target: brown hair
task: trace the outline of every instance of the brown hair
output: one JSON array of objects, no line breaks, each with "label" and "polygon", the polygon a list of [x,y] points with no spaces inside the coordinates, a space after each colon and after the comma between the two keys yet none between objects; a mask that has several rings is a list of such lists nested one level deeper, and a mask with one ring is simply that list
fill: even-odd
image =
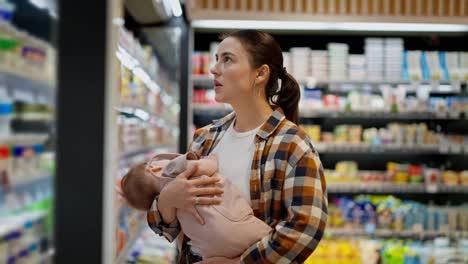
[{"label": "brown hair", "polygon": [[[300,97],[300,91],[299,84],[291,74],[287,73],[286,69],[283,65],[283,57],[281,49],[278,43],[270,34],[255,30],[242,30],[222,35],[221,39],[232,37],[239,40],[249,55],[250,64],[255,68],[265,64],[269,66],[270,70],[270,77],[265,89],[266,100],[271,103],[280,107],[283,111],[287,119],[297,124],[299,120],[298,113],[298,105]],[[278,79],[281,79],[281,86],[278,90]]]},{"label": "brown hair", "polygon": [[146,178],[147,176],[145,173],[147,163],[142,163],[131,168],[127,174],[123,177],[121,181],[122,191],[124,197],[130,206],[140,210],[148,210],[151,206],[155,196],[155,185],[150,183],[152,182]]}]

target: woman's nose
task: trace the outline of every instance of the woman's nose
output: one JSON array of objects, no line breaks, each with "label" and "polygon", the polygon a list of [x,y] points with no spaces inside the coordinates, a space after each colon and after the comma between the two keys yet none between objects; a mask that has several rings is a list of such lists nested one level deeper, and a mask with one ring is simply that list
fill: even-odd
[{"label": "woman's nose", "polygon": [[218,64],[216,62],[210,69],[210,73],[214,75],[219,75],[219,70],[217,68]]}]

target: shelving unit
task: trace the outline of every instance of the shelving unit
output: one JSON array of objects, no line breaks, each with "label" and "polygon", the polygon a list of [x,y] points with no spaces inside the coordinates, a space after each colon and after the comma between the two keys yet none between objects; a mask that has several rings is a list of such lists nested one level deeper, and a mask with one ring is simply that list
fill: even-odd
[{"label": "shelving unit", "polygon": [[379,193],[398,194],[402,193],[419,194],[435,194],[442,193],[446,194],[457,193],[464,193],[468,192],[468,186],[449,186],[441,184],[434,186],[427,186],[421,183],[382,183],[363,182],[359,183],[327,183],[327,189],[330,194],[351,194],[374,193]]},{"label": "shelving unit", "polygon": [[[462,155],[468,153],[461,148],[456,151],[451,150],[447,146],[443,145],[394,145],[390,144],[386,145],[380,145],[374,146],[367,144],[338,143],[334,144],[329,144],[317,143],[315,146],[317,150],[321,153],[326,154],[366,154],[364,155],[373,154],[402,154],[425,155]],[[446,147],[448,148],[444,149]]]},{"label": "shelving unit", "polygon": [[[446,108],[436,106],[438,101],[433,99],[447,100],[468,98],[467,82],[465,77],[440,80],[436,78],[421,80],[410,75],[391,79],[384,78],[371,80],[354,80],[329,76],[331,62],[326,68],[326,74],[307,77],[295,75],[294,71],[315,62],[311,51],[309,62],[300,61],[298,66],[292,64],[292,47],[306,47],[329,56],[328,43],[347,43],[349,48],[348,54],[359,55],[367,62],[373,58],[366,57],[365,38],[400,38],[405,41],[402,52],[415,50],[468,51],[465,46],[457,45],[466,40],[466,32],[449,36],[437,31],[430,33],[405,31],[404,27],[398,23],[388,24],[386,30],[380,23],[363,23],[361,27],[359,22],[379,21],[384,22],[421,21],[431,16],[429,8],[424,18],[413,16],[421,2],[434,7],[435,1],[421,1],[405,7],[406,13],[395,10],[390,14],[383,14],[385,5],[407,4],[411,1],[295,1],[261,1],[256,4],[224,5],[222,1],[210,0],[192,4],[191,17],[197,20],[194,24],[194,54],[191,81],[194,91],[193,119],[195,127],[201,127],[232,112],[231,107],[215,103],[212,98],[213,78],[206,70],[214,53],[212,42],[217,42],[218,32],[245,28],[265,30],[272,34],[285,52],[291,49],[284,66],[297,79],[303,91],[299,109],[300,123],[309,134],[325,168],[332,169],[341,161],[353,161],[358,167],[347,174],[336,168],[334,172],[342,172],[325,176],[331,181],[326,184],[329,197],[329,221],[327,225],[324,248],[319,248],[315,260],[314,255],[305,263],[319,263],[330,260],[332,256],[348,254],[340,251],[344,240],[349,241],[350,247],[355,246],[357,240],[429,240],[434,242],[436,238],[447,237],[455,241],[468,236],[466,231],[452,230],[444,232],[421,226],[421,230],[413,231],[381,230],[378,223],[387,202],[393,205],[392,210],[407,214],[410,206],[440,210],[440,219],[446,216],[441,208],[432,208],[430,204],[455,206],[467,201],[464,195],[468,190],[466,185],[446,185],[442,176],[436,184],[429,184],[424,171],[419,171],[419,183],[411,183],[408,174],[404,174],[408,182],[399,183],[391,176],[380,177],[372,175],[365,177],[355,176],[356,170],[383,171],[392,162],[420,170],[428,168],[440,168],[457,171],[468,170],[465,160],[468,153],[467,139],[468,110],[455,110],[446,104]],[[437,136],[438,140],[406,141],[405,128],[422,124],[426,124],[426,130]],[[377,204],[381,207],[372,232],[366,232],[364,222],[375,212],[363,212],[366,205],[372,207],[377,215]],[[353,206],[358,212],[348,209],[344,225],[360,223],[358,227],[336,229],[339,224],[336,214],[345,215],[344,210]],[[342,130],[334,130],[339,125],[346,125],[360,131],[359,139],[348,130],[348,137],[342,136]],[[400,140],[389,139],[388,134],[396,125],[403,131]],[[405,95],[405,99],[388,106],[402,90]],[[352,263],[359,263],[362,248],[351,249],[357,257]],[[365,130],[376,133],[377,137],[364,136]],[[466,140],[456,140],[451,135],[463,135]],[[438,42],[427,42],[425,36],[429,36]],[[369,4],[375,7],[362,12]],[[307,60],[304,54],[295,58]],[[347,62],[344,58],[341,66],[347,67]],[[433,15],[443,20],[442,13]],[[464,210],[459,206],[449,210]],[[373,179],[377,182],[368,182],[364,179]],[[353,32],[351,24],[357,27]],[[466,19],[465,14],[459,21]],[[400,202],[405,205],[395,206]],[[408,24],[408,29],[414,24]]]},{"label": "shelving unit", "polygon": [[359,237],[378,238],[401,239],[409,239],[424,240],[433,239],[439,237],[448,237],[456,239],[465,238],[468,236],[468,232],[457,231],[453,232],[431,231],[412,231],[404,230],[406,231],[383,230],[377,230],[373,232],[367,232],[363,230],[351,229],[329,229],[325,232],[329,235],[333,237],[350,237],[354,238]]},{"label": "shelving unit", "polygon": [[[49,17],[30,6],[26,8],[20,8],[10,20],[2,2],[0,21],[0,84],[1,124],[0,149],[0,245],[1,243],[0,263],[31,263],[51,259],[49,252],[53,251],[55,246],[53,236],[54,228],[51,221],[54,214],[53,207],[55,179],[55,146],[56,134],[54,134],[56,98],[55,61],[56,48],[48,37],[41,34],[37,29],[44,26]],[[37,12],[35,17],[42,21],[35,28],[24,21],[32,22],[28,12]]]}]

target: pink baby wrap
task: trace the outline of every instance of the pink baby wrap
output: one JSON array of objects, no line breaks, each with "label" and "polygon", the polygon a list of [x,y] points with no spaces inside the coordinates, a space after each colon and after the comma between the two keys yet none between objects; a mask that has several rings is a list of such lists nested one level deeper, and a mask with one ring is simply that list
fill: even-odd
[{"label": "pink baby wrap", "polygon": [[[197,210],[205,221],[205,225],[200,225],[191,214],[183,210],[177,210],[177,218],[185,235],[191,239],[191,243],[194,248],[199,249],[203,258],[216,257],[223,257],[232,258],[241,255],[251,245],[268,235],[271,232],[272,228],[253,215],[253,211],[248,202],[243,198],[239,189],[227,178],[221,176],[221,181],[224,186],[224,193],[222,196],[222,202],[220,205],[206,206],[197,206]],[[166,184],[180,173],[186,170],[187,166],[190,162],[198,162],[198,169],[194,176],[206,175],[211,176],[218,172],[217,160],[213,157],[197,160],[193,160],[196,155],[192,153],[178,156],[170,161],[159,176],[161,184]]]}]

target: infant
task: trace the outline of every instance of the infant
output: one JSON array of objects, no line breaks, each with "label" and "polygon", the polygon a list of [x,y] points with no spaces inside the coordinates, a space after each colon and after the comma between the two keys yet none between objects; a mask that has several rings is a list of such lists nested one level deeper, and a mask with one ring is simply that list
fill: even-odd
[{"label": "infant", "polygon": [[[185,235],[190,238],[192,246],[199,251],[203,258],[218,257],[232,258],[241,255],[248,247],[266,236],[272,231],[271,227],[253,215],[253,211],[247,200],[243,198],[239,189],[228,179],[221,176],[221,183],[225,186],[221,204],[208,206],[202,205],[196,207],[205,222],[202,226],[190,213],[184,210],[177,210],[177,218]],[[141,210],[149,210],[156,195],[171,181],[178,175],[186,170],[189,163],[198,163],[197,170],[192,177],[198,177],[204,175],[212,176],[217,174],[218,164],[215,156],[211,156],[201,159],[193,152],[189,152],[183,155],[177,154],[161,154],[154,157],[150,162],[141,164],[132,168],[122,179],[122,193],[131,206]]]}]

